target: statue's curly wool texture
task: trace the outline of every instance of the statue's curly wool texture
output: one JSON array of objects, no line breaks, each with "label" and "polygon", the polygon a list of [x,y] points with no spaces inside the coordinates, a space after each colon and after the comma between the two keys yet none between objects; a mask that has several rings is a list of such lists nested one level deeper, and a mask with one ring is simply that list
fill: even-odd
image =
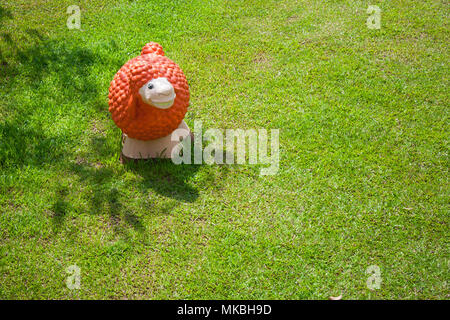
[{"label": "statue's curly wool texture", "polygon": [[[112,81],[109,90],[109,111],[111,112],[113,120],[120,129],[131,138],[142,140],[151,140],[166,136],[173,132],[179,125],[183,119],[189,105],[189,90],[186,78],[180,67],[171,60],[165,56],[161,46],[156,43],[148,43],[142,50],[141,55],[130,60],[117,72]],[[161,109],[144,102],[138,91],[143,86],[149,81],[161,77],[166,78],[174,88],[176,96],[173,105],[167,109]]]}]

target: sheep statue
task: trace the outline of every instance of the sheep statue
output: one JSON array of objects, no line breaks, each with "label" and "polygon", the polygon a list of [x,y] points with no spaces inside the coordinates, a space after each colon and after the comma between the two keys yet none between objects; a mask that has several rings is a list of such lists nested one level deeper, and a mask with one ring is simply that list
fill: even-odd
[{"label": "sheep statue", "polygon": [[154,42],[150,42],[143,47],[141,54],[125,63],[115,75],[110,85],[109,92],[109,110],[116,125],[123,131],[123,146],[121,160],[157,158],[170,158],[174,149],[179,145],[179,141],[172,141],[171,134],[175,129],[183,129],[178,136],[184,138],[191,134],[186,124],[183,120],[189,105],[189,88],[185,75],[178,65],[164,55],[162,46]]}]

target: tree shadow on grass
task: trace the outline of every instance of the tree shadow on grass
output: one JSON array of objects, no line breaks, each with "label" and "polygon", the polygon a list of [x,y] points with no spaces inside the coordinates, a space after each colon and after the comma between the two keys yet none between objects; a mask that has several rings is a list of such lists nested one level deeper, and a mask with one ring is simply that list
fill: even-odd
[{"label": "tree shadow on grass", "polygon": [[5,19],[9,19],[13,18],[13,16],[10,10],[0,5],[0,28],[3,24],[3,21],[7,20]]},{"label": "tree shadow on grass", "polygon": [[70,209],[70,205],[68,201],[66,201],[66,196],[68,195],[69,191],[68,187],[62,186],[58,186],[58,188],[56,194],[56,200],[53,204],[51,208],[53,220],[53,230],[54,232],[58,232],[61,225],[62,225],[67,213]]},{"label": "tree shadow on grass", "polygon": [[12,15],[10,10],[6,8],[5,8],[2,6],[0,6],[0,21],[1,21],[6,18],[12,18]]},{"label": "tree shadow on grass", "polygon": [[47,163],[60,161],[63,157],[64,151],[62,147],[69,138],[66,135],[52,136],[45,135],[42,131],[31,125],[28,127],[22,124],[27,121],[21,117],[13,120],[7,120],[0,123],[0,168],[16,168],[28,165],[33,166],[38,166]]},{"label": "tree shadow on grass", "polygon": [[[0,168],[19,168],[23,166],[40,166],[50,163],[54,164],[64,162],[66,158],[71,156],[67,146],[76,143],[76,137],[72,132],[60,131],[56,134],[50,134],[42,129],[41,118],[33,115],[38,114],[44,114],[55,106],[67,105],[69,109],[71,101],[82,101],[86,103],[95,99],[99,91],[98,85],[88,77],[90,69],[94,62],[96,54],[89,49],[81,48],[76,45],[48,39],[36,30],[29,28],[26,32],[29,43],[24,47],[17,45],[8,33],[0,34],[1,40],[9,47],[10,55],[8,62],[3,61],[1,66],[0,81],[2,93],[15,92],[2,101],[4,117],[0,121]],[[54,89],[41,95],[37,92],[43,87],[42,79],[51,74],[59,75],[52,78]],[[21,73],[20,81],[14,81],[15,77]],[[75,77],[81,78],[76,82],[69,80]],[[73,111],[67,110],[67,114]],[[26,98],[31,94],[31,98]]]},{"label": "tree shadow on grass", "polygon": [[[9,74],[10,74],[12,70],[10,70],[10,69],[7,62],[6,62],[2,51],[0,47],[0,78],[5,77]],[[6,19],[10,19],[14,17],[13,16],[10,10],[5,8],[0,5],[0,28],[2,28],[3,24]]]}]

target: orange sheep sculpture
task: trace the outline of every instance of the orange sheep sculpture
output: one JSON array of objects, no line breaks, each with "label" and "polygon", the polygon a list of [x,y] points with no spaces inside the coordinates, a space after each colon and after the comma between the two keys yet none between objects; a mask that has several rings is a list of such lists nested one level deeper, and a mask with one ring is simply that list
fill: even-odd
[{"label": "orange sheep sculpture", "polygon": [[123,65],[113,78],[109,90],[109,110],[115,123],[127,137],[144,141],[157,139],[167,136],[180,126],[189,105],[189,88],[185,75],[178,65],[165,56],[161,45],[153,41],[144,46],[140,56],[133,58]]}]

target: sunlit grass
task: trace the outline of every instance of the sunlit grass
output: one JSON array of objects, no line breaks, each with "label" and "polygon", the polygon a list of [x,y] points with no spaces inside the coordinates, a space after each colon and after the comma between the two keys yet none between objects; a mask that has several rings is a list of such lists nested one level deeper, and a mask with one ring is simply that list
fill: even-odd
[{"label": "sunlit grass", "polygon": [[[386,298],[403,299],[448,299],[448,60],[448,5],[434,1],[371,1],[382,9],[381,30],[371,30],[366,27],[367,1],[265,1],[81,1],[81,30],[66,29],[67,8],[73,1],[1,1],[0,15],[0,298],[93,298],[210,299],[214,298],[267,299],[325,299],[342,294],[344,299]],[[201,120],[204,128],[280,129],[281,168],[276,176],[261,177],[256,166],[177,166],[166,160],[124,166],[118,162],[120,133],[109,116],[107,98],[109,83],[117,70],[149,41],[161,43],[167,56],[180,65],[189,80],[192,102],[185,121],[192,127],[195,120]],[[72,291],[66,287],[66,267],[75,264],[81,268],[81,289]],[[381,267],[381,289],[372,291],[366,287],[366,269],[373,264]]]}]

